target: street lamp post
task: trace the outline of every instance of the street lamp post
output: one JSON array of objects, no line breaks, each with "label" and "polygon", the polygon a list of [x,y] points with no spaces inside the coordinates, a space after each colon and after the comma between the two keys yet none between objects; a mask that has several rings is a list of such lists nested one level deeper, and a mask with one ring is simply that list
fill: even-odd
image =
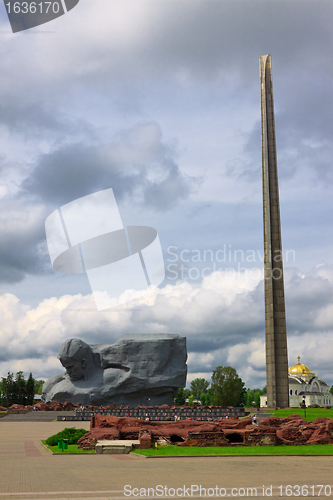
[{"label": "street lamp post", "polygon": [[303,403],[305,415],[305,420],[306,418],[306,399],[304,394],[303,397]]}]

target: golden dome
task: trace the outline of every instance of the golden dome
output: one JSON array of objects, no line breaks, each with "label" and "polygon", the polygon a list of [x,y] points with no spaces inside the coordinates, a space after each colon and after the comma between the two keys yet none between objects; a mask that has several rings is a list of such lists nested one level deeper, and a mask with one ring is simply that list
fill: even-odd
[{"label": "golden dome", "polygon": [[300,356],[298,356],[297,359],[298,359],[298,363],[294,365],[291,366],[288,370],[289,375],[293,375],[298,376],[306,375],[310,376],[311,375],[315,376],[315,374],[305,365],[300,363]]}]

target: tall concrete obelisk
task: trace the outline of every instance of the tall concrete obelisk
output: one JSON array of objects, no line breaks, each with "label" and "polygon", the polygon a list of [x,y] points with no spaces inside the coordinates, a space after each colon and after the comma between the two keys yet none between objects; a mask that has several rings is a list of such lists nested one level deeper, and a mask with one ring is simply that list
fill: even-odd
[{"label": "tall concrete obelisk", "polygon": [[271,55],[260,56],[261,113],[262,155],[263,201],[264,243],[265,311],[266,349],[267,395],[267,406],[280,407],[289,407],[288,369],[287,342],[283,272],[281,232],[277,164],[275,130],[274,107],[272,82]]}]

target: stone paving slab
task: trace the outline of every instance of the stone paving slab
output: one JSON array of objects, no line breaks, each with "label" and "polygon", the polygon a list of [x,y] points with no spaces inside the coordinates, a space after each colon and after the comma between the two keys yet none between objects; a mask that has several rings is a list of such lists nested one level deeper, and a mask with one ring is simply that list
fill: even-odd
[{"label": "stone paving slab", "polygon": [[140,440],[98,440],[95,449],[96,454],[112,454],[116,455],[123,454],[128,454],[131,452],[135,445],[140,445]]},{"label": "stone paving slab", "polygon": [[[315,484],[331,485],[333,493],[332,477],[333,457],[242,457],[182,458],[151,460],[124,456],[88,454],[84,455],[52,455],[41,445],[40,441],[68,426],[68,422],[13,423],[0,419],[0,500],[18,500],[99,499],[115,499],[134,498],[124,496],[124,486],[129,485],[133,488],[154,488],[158,485],[164,485],[170,488],[179,488],[184,486],[199,485],[206,488],[217,486],[227,488],[227,496],[231,495],[230,488],[255,487],[262,489],[262,485],[294,485]],[[89,422],[76,422],[75,427],[89,429]],[[279,497],[274,494],[271,498]]]},{"label": "stone paving slab", "polygon": [[110,445],[117,446],[133,445],[138,445],[140,444],[140,440],[111,440],[113,441],[107,440],[99,440],[98,439],[97,444],[102,445]]}]

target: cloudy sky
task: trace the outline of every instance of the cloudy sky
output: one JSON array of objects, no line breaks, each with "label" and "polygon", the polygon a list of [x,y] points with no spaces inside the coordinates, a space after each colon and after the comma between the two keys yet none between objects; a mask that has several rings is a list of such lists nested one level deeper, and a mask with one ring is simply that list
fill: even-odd
[{"label": "cloudy sky", "polygon": [[[272,54],[286,294],[289,364],[297,363],[297,356],[331,386],[333,382],[333,353],[332,120],[332,5],[331,1],[201,0],[81,0],[73,10],[48,24],[12,35],[4,6],[0,4],[1,70],[0,94],[1,110],[0,230],[1,234],[0,267],[0,376],[20,370],[43,379],[63,371],[56,355],[63,340],[76,336],[90,343],[112,343],[126,333],[177,333],[187,337],[189,381],[198,376],[209,378],[216,365],[234,366],[248,387],[264,387],[265,378],[261,169],[259,55]],[[86,275],[61,274],[52,269],[45,239],[45,218],[53,211],[74,199],[112,187],[124,222],[129,225],[147,225],[157,229],[163,249],[167,279],[157,288],[121,310],[95,311],[91,305],[91,291]]]}]

